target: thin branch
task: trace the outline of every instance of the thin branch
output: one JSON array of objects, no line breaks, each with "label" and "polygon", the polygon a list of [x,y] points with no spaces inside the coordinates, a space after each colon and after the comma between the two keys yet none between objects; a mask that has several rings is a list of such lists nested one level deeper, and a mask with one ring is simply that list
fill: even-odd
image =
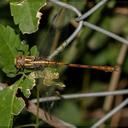
[{"label": "thin branch", "polygon": [[[120,78],[121,72],[121,67],[120,70],[117,72],[114,71],[112,74],[109,87],[108,90],[109,91],[113,91],[117,89],[117,86]],[[122,45],[122,46],[119,53],[117,60],[117,65],[121,66],[123,64],[127,51],[127,46],[126,45]],[[114,97],[110,96],[108,97],[106,97],[103,108],[104,108],[105,111],[109,111],[110,110],[112,106],[113,100]]]},{"label": "thin branch", "polygon": [[[118,127],[121,117],[122,113],[122,111],[119,111],[119,112],[113,115],[111,121],[110,125],[111,123],[111,127],[112,126],[116,128]],[[115,105],[113,106],[118,106],[121,102],[122,104],[123,98],[123,96],[121,94],[120,96],[116,96],[115,99]]]},{"label": "thin branch", "polygon": [[114,10],[114,12],[119,14],[128,16],[128,7],[116,7]]},{"label": "thin branch", "polygon": [[[122,116],[122,111],[118,112],[117,114],[113,115],[113,116],[111,120],[111,127],[113,124],[114,127],[118,127],[118,126],[120,122],[120,120]],[[116,96],[115,99],[115,101],[114,106],[118,106],[123,100],[123,97],[125,96],[121,95],[120,96]],[[128,82],[127,80],[124,80],[120,81],[120,82],[118,86],[118,89],[123,89],[127,86]]]},{"label": "thin branch", "polygon": [[65,12],[65,8],[63,8],[58,12],[59,14],[58,13],[55,19],[54,27],[55,29],[55,33],[52,44],[50,51],[50,54],[55,50],[58,44],[60,37],[61,33],[61,29],[60,31],[61,27],[62,23],[63,25],[63,19]]},{"label": "thin branch", "polygon": [[[62,97],[62,98],[55,96],[48,97],[42,98],[39,99],[39,102],[56,101],[56,100],[67,99],[76,99],[80,98],[93,97],[109,96],[112,95],[110,96],[115,95],[119,95],[128,94],[128,90],[126,89],[124,90],[113,91],[107,92],[109,91],[105,92],[101,92],[91,93],[87,93],[73,94],[69,94],[60,96]],[[31,102],[36,103],[37,101],[38,100],[35,99],[31,100]]]},{"label": "thin branch", "polygon": [[103,117],[90,128],[97,128],[98,127],[108,119],[112,116],[119,111],[128,104],[128,98],[125,100],[120,104],[116,107]]},{"label": "thin branch", "polygon": [[[62,45],[61,45],[49,56],[48,57],[49,60],[56,56],[58,54],[67,46],[71,43],[71,42],[76,36],[82,28],[83,24],[83,21],[80,21],[78,26],[74,32],[70,35],[70,37],[63,42]],[[80,12],[74,7],[70,5],[66,4],[62,2],[60,2],[57,0],[48,0],[51,2],[59,6],[63,7],[72,11],[76,13],[78,17],[81,16],[81,12]]]},{"label": "thin branch", "polygon": [[86,12],[81,16],[77,18],[76,17],[76,21],[80,21],[85,19],[93,13],[107,2],[109,0],[103,0],[101,1],[88,11]]},{"label": "thin branch", "polygon": [[[39,112],[38,117],[50,125],[57,128],[77,128],[73,125],[63,121],[52,115],[51,115],[45,111],[43,109],[39,108]],[[28,103],[27,111],[28,111],[36,116],[37,114],[37,106],[33,103],[30,101]]]},{"label": "thin branch", "polygon": [[59,38],[60,40],[61,31],[57,28],[56,27],[55,34],[52,44],[50,51],[50,54],[55,50],[58,44]]}]

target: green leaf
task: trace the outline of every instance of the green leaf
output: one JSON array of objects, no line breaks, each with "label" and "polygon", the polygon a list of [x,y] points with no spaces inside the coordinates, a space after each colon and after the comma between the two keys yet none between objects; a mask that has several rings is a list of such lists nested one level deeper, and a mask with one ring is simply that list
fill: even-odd
[{"label": "green leaf", "polygon": [[10,5],[11,11],[11,15],[13,16],[15,24],[18,24],[20,29],[22,32],[23,33],[31,33],[35,32],[38,28],[39,22],[42,14],[39,12],[40,8],[46,4],[46,1],[44,0],[23,0],[19,2],[11,2]]},{"label": "green leaf", "polygon": [[15,77],[16,74],[15,74],[17,71],[15,67],[14,68],[14,64],[12,65],[8,65],[3,68],[3,70],[7,75],[9,77]]},{"label": "green leaf", "polygon": [[[27,42],[23,41],[22,40],[21,44],[18,49],[19,51],[18,52],[21,52],[21,55],[24,54],[25,55],[29,55],[30,54],[29,51],[29,45],[25,43]],[[19,54],[20,54],[20,53],[19,53]]]},{"label": "green leaf", "polygon": [[13,111],[14,116],[15,115],[19,115],[22,110],[25,106],[25,103],[23,99],[19,97],[18,99],[18,97],[14,97]]},{"label": "green leaf", "polygon": [[32,79],[37,79],[42,78],[42,83],[43,85],[49,87],[47,86],[52,86],[59,89],[62,89],[66,86],[64,84],[58,81],[59,77],[59,73],[58,73],[56,68],[46,68],[42,71],[35,71],[30,73],[29,78]]},{"label": "green leaf", "polygon": [[37,46],[33,46],[30,50],[30,54],[33,56],[39,56],[39,52],[37,48]]},{"label": "green leaf", "polygon": [[[0,50],[0,66],[1,66],[3,71],[6,73],[8,74],[6,75],[10,74],[10,72],[15,75],[16,73],[16,69],[14,63],[14,58],[16,57],[18,46],[19,48],[20,42],[19,36],[17,36],[14,32],[14,30],[10,27],[9,26],[5,27],[1,25],[0,26],[0,47],[1,45]],[[11,68],[11,72],[10,70]]]},{"label": "green leaf", "polygon": [[23,43],[21,43],[19,36],[15,34],[14,30],[10,27],[8,26],[6,27],[2,25],[0,25],[0,66],[5,73],[10,77],[14,77],[16,75],[17,71],[16,67],[15,66],[14,59],[15,61],[16,56],[20,54],[20,55],[24,53],[26,55],[28,52],[28,45],[27,45]]},{"label": "green leaf", "polygon": [[28,98],[30,96],[31,92],[30,91],[35,85],[35,79],[33,78],[31,78],[28,76],[21,82],[20,87],[21,91],[23,92],[24,96]]},{"label": "green leaf", "polygon": [[10,128],[12,124],[13,118],[14,115],[18,115],[25,106],[25,104],[22,98],[20,98],[16,97],[16,93],[18,88],[18,82],[16,83],[15,84],[10,86],[10,87],[5,88],[5,89],[0,91],[0,101],[1,99],[0,108],[0,126],[8,128]]}]

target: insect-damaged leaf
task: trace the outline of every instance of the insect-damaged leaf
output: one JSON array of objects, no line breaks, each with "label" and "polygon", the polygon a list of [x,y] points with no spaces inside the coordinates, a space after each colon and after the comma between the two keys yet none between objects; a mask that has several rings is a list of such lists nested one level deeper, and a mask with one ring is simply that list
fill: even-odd
[{"label": "insect-damaged leaf", "polygon": [[23,92],[24,96],[28,98],[30,96],[31,92],[30,91],[35,85],[35,79],[34,78],[30,78],[29,75],[21,82],[20,87],[21,91]]},{"label": "insect-damaged leaf", "polygon": [[13,117],[14,115],[18,115],[25,106],[24,100],[21,98],[16,97],[16,93],[18,88],[18,82],[16,83],[15,84],[10,86],[10,87],[5,88],[5,89],[0,91],[0,116],[1,114],[0,119],[0,127],[4,127],[9,128],[12,126]]},{"label": "insect-damaged leaf", "polygon": [[52,86],[56,88],[61,89],[65,87],[65,85],[61,82],[58,81],[59,77],[59,74],[55,68],[46,68],[42,71],[35,71],[31,73],[30,73],[29,77],[32,79],[35,79],[42,78],[42,84],[45,86]]},{"label": "insect-damaged leaf", "polygon": [[42,14],[39,12],[40,8],[44,6],[46,3],[46,1],[44,0],[22,0],[18,2],[11,2],[10,5],[11,11],[11,15],[13,16],[15,24],[18,24],[20,29],[22,32],[23,33],[31,33],[35,32],[38,28],[39,22]]}]

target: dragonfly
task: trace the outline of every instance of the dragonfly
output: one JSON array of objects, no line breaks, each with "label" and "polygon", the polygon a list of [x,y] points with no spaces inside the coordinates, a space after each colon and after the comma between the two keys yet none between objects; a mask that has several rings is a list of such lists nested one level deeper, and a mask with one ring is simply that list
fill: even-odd
[{"label": "dragonfly", "polygon": [[90,65],[74,64],[69,64],[62,62],[47,60],[41,57],[31,56],[17,56],[15,60],[16,67],[19,69],[23,68],[27,68],[31,69],[38,68],[51,65],[58,65],[72,67],[78,68],[91,69],[102,70],[100,71],[111,72],[116,71],[118,70],[118,66],[103,66],[99,65],[101,66],[95,65]]},{"label": "dragonfly", "polygon": [[[73,67],[77,68],[92,69],[99,70],[103,71],[108,72],[118,71],[119,67],[117,66],[106,66],[90,65],[74,64],[70,64],[62,62],[47,60],[41,57],[31,56],[27,56],[21,55],[23,56],[17,56],[15,59],[15,64],[18,69],[37,69],[37,68],[39,69],[46,66],[47,67],[48,65],[48,67],[52,65],[57,66],[55,65],[64,66]],[[31,72],[29,76],[34,79],[43,78],[43,82],[42,80],[43,85],[51,87],[54,86],[54,89],[60,90],[64,88],[66,86],[61,82],[56,81],[59,79],[59,73],[55,70],[48,68],[44,68],[44,70],[43,71],[39,70],[38,70]]]}]

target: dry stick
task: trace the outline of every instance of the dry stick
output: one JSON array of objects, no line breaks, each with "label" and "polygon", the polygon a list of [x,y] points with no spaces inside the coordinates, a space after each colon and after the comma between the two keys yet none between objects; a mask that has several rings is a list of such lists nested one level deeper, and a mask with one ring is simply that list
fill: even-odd
[{"label": "dry stick", "polygon": [[[111,126],[115,128],[118,128],[119,122],[121,118],[121,111],[120,111],[114,115],[113,116],[111,120]],[[118,106],[123,100],[123,96],[121,94],[119,97],[118,95],[115,99],[116,101],[115,102],[115,106]]]},{"label": "dry stick", "polygon": [[[61,120],[54,116],[49,114],[45,111],[43,109],[39,108],[39,112],[38,115],[39,119],[43,120],[44,121],[50,125],[57,128],[77,128],[73,125],[68,123]],[[27,111],[31,113],[36,116],[37,114],[37,106],[33,103],[30,101],[28,103]]]},{"label": "dry stick", "polygon": [[123,7],[118,7],[114,9],[114,12],[122,15],[128,15],[128,8],[126,7],[127,8]]},{"label": "dry stick", "polygon": [[[115,70],[112,74],[111,81],[110,79],[110,84],[108,90],[109,91],[113,91],[117,89],[117,87],[119,80],[121,72],[121,67],[120,69],[117,73]],[[119,56],[118,56],[117,60],[117,64],[120,66],[123,64],[127,50],[127,45],[123,44],[120,50]],[[107,112],[111,109],[113,101],[114,96],[113,98],[113,96],[110,96],[106,97],[103,108],[105,112]]]},{"label": "dry stick", "polygon": [[[113,116],[111,120],[111,126],[115,127],[114,128],[118,127],[119,122],[121,118],[122,112],[119,112]],[[123,97],[121,94],[120,96],[116,96],[115,101],[115,106],[117,106],[123,101]],[[128,82],[128,81],[124,80],[120,82],[118,87],[120,88],[118,89],[122,89],[125,88]]]},{"label": "dry stick", "polygon": [[74,28],[77,28],[78,27],[78,23],[74,20],[71,20],[70,22]]},{"label": "dry stick", "polygon": [[50,52],[50,54],[55,50],[58,44],[58,42],[60,38],[61,33],[59,29],[57,28],[55,31],[55,36],[53,40]]},{"label": "dry stick", "polygon": [[[126,121],[126,119],[128,118],[128,107],[125,108],[122,110],[122,117],[124,120],[122,120],[120,121],[120,124],[125,124],[123,125],[124,127],[127,128],[127,126],[128,126],[127,123],[124,122],[124,120]],[[123,122],[124,122],[124,123]]]},{"label": "dry stick", "polygon": [[63,19],[65,10],[66,9],[62,8],[59,13],[61,13],[56,17],[55,21],[54,25],[55,23],[55,34],[52,44],[50,52],[50,54],[53,53],[53,52],[56,48],[58,44],[60,37],[61,33],[60,28],[62,23],[63,25]]},{"label": "dry stick", "polygon": [[[110,79],[110,84],[108,90],[109,91],[115,91],[113,90],[117,89],[118,82],[120,77],[121,71],[121,69],[117,72],[114,71],[112,74],[111,81]],[[125,45],[122,45],[119,55],[117,61],[117,65],[121,66],[123,64],[127,50],[127,45],[123,44]],[[103,107],[105,111],[109,111],[111,109],[113,100],[113,96],[110,96],[106,97],[104,105],[104,107]]]}]

